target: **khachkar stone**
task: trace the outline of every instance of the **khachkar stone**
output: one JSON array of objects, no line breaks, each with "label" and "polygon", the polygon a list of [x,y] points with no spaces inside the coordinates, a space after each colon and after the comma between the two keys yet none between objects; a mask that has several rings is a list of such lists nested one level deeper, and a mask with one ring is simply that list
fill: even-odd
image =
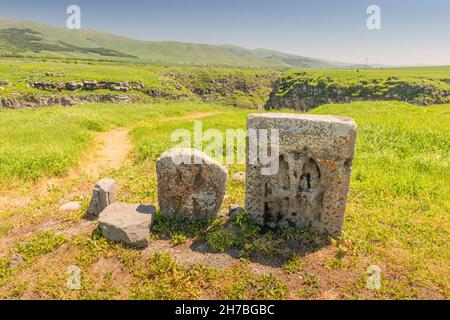
[{"label": "khachkar stone", "polygon": [[[250,115],[247,120],[248,131],[262,132],[256,129],[278,130],[279,138],[278,169],[274,175],[265,175],[260,172],[264,166],[258,160],[251,163],[248,151],[247,156],[246,199],[246,208],[259,225],[272,228],[281,227],[308,227],[334,236],[341,233],[350,181],[353,157],[357,134],[357,126],[353,119],[334,116],[325,116],[290,114],[275,113]],[[247,151],[249,146],[250,139],[247,139]]]},{"label": "khachkar stone", "polygon": [[224,197],[227,184],[227,171],[223,166],[202,152],[194,149],[184,148],[174,148],[162,154],[157,161],[158,191],[158,199],[161,213],[169,217],[179,217],[194,220],[215,218],[221,206]]},{"label": "khachkar stone", "polygon": [[96,217],[107,207],[112,204],[116,201],[116,181],[112,179],[103,179],[98,182],[95,186],[93,190],[93,194],[90,202],[87,214],[91,217]]}]

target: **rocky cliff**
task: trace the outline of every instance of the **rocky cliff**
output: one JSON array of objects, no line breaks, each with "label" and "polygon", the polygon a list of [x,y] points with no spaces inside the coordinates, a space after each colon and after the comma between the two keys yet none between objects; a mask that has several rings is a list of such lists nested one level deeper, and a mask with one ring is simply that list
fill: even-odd
[{"label": "rocky cliff", "polygon": [[261,108],[267,100],[274,82],[280,74],[275,71],[244,70],[211,68],[180,70],[174,68],[160,74],[157,80],[150,84],[142,81],[130,80],[119,81],[67,79],[66,76],[57,75],[47,72],[38,79],[34,73],[32,79],[21,79],[14,81],[0,78],[0,108],[14,108],[39,107],[57,105],[71,106],[84,103],[103,102],[121,103],[126,102],[147,102],[153,99],[165,99],[176,100],[185,98],[190,99],[197,99],[208,102],[215,102],[245,108]]},{"label": "rocky cliff", "polygon": [[356,78],[334,78],[327,76],[314,76],[304,72],[285,74],[276,81],[269,99],[265,105],[265,109],[294,109],[300,111],[306,111],[317,106],[330,103],[345,103],[354,101],[377,100],[391,100],[402,101],[417,105],[425,106],[431,104],[450,103],[450,90],[449,79],[415,79],[395,77],[384,77],[367,79],[355,77]]}]

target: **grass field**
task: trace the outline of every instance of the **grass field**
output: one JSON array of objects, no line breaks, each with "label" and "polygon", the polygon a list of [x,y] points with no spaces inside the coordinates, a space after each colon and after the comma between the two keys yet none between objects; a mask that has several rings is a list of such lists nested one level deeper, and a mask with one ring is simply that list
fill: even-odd
[{"label": "grass field", "polygon": [[[214,102],[233,106],[257,109],[263,106],[277,108],[293,92],[294,100],[314,97],[317,102],[314,107],[341,98],[346,98],[350,101],[357,100],[393,100],[404,101],[419,105],[441,103],[448,103],[450,88],[450,67],[355,69],[327,69],[317,70],[311,69],[293,70],[282,73],[276,70],[264,69],[170,66],[165,66],[126,62],[98,62],[77,60],[45,59],[28,59],[6,58],[0,61],[0,99],[31,101],[38,100],[42,97],[66,97],[128,94],[143,102],[159,100],[163,98],[176,100],[187,99],[193,101]],[[71,82],[79,83],[83,81],[130,82],[135,81],[141,82],[144,88],[121,92],[113,91],[105,88],[93,90],[80,89],[74,90],[49,88],[43,89],[34,88],[30,84],[41,83],[59,85]],[[275,94],[270,95],[276,82]],[[269,100],[269,96],[281,99]],[[295,92],[301,87],[301,94]]]},{"label": "grass field", "polygon": [[299,111],[305,111],[329,103],[349,103],[355,101],[400,101],[421,106],[450,103],[450,67],[442,67],[410,68],[389,68],[325,70],[293,70],[285,72],[275,83],[274,89],[265,105],[266,109],[294,108]]},{"label": "grass field", "polygon": [[0,81],[7,80],[11,85],[4,85],[0,83],[0,98],[52,97],[62,97],[82,95],[109,94],[123,94],[123,92],[112,91],[107,89],[93,90],[77,90],[73,91],[53,89],[44,90],[31,87],[30,83],[41,82],[58,84],[71,82],[90,81],[105,81],[112,82],[139,81],[145,87],[141,90],[129,90],[127,94],[135,95],[145,101],[152,97],[166,97],[170,96],[174,99],[185,98],[193,100],[204,100],[210,102],[216,101],[228,105],[250,108],[256,108],[263,105],[272,90],[272,83],[281,73],[277,71],[266,69],[223,68],[160,66],[149,64],[118,62],[100,62],[69,60],[31,59],[2,58],[0,62]]},{"label": "grass field", "polygon": [[313,76],[321,77],[326,76],[339,80],[345,80],[353,78],[372,79],[394,77],[399,77],[407,79],[446,79],[450,78],[450,66],[440,66],[436,67],[412,67],[390,68],[371,68],[367,69],[363,68],[357,69],[328,69],[324,70],[316,69],[305,69],[299,70],[297,69],[285,72],[288,76],[290,74],[294,76],[300,73],[305,72]]},{"label": "grass field", "polygon": [[[92,186],[99,177],[81,173],[87,153],[95,155],[94,143],[98,136],[115,128],[126,128],[131,142],[131,152],[119,168],[103,170],[101,175],[118,179],[120,201],[157,204],[157,185],[154,162],[160,154],[171,146],[170,135],[177,128],[193,129],[193,120],[202,120],[204,129],[245,128],[246,115],[255,111],[225,107],[220,105],[181,101],[138,105],[86,105],[73,108],[55,107],[37,110],[14,110],[0,111],[0,203],[0,294],[2,298],[137,299],[186,299],[209,298],[234,299],[363,299],[450,298],[449,268],[450,212],[449,164],[450,130],[450,105],[418,107],[398,102],[362,102],[338,105],[325,105],[311,112],[317,114],[333,114],[353,117],[360,127],[343,235],[336,239],[325,238],[307,230],[282,230],[263,234],[244,213],[230,220],[222,216],[213,221],[191,224],[181,221],[170,221],[158,214],[150,247],[142,251],[109,242],[98,234],[95,222],[85,221],[82,217],[88,203]],[[230,204],[244,205],[245,183],[230,179],[224,209]],[[76,264],[81,270],[83,288],[79,291],[66,288],[67,267]],[[381,291],[366,289],[367,268],[372,265],[381,267],[382,283]],[[58,211],[60,204],[73,200],[83,201],[83,210],[67,215]],[[230,174],[245,170],[245,166],[234,165],[229,168]],[[20,254],[25,262],[15,265],[13,254]],[[204,253],[205,246],[211,248],[213,253]]]},{"label": "grass field", "polygon": [[380,95],[390,87],[399,83],[409,84],[412,86],[435,86],[437,90],[450,90],[450,67],[439,67],[394,68],[355,69],[315,70],[294,70],[285,72],[280,79],[278,94],[283,95],[290,90],[297,84],[309,84],[324,89],[328,86],[336,85],[343,90],[347,87],[352,86],[360,86],[360,90],[378,88]]}]

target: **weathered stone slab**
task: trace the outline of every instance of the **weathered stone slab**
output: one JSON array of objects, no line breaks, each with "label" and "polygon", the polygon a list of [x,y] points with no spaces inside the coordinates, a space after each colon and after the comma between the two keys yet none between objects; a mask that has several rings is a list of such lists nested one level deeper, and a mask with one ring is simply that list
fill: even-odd
[{"label": "weathered stone slab", "polygon": [[112,204],[116,201],[116,181],[112,179],[103,179],[96,184],[93,190],[93,194],[90,202],[87,214],[91,217],[98,217],[101,212],[107,207]]},{"label": "weathered stone slab", "polygon": [[148,246],[148,240],[150,233],[150,229],[153,222],[156,211],[155,206],[149,206],[133,204],[128,204],[116,202],[109,206],[100,214],[98,222],[104,236],[112,242],[119,242],[135,246],[139,248],[143,248]]},{"label": "weathered stone slab", "polygon": [[183,217],[193,220],[213,218],[217,215],[223,200],[227,183],[227,170],[220,164],[205,154],[197,150],[193,149],[176,148],[163,153],[157,161],[158,191],[159,206],[162,213],[170,217]]},{"label": "weathered stone slab", "polygon": [[323,116],[275,113],[250,115],[247,120],[247,129],[279,129],[279,165],[276,175],[261,175],[261,162],[251,164],[247,154],[246,203],[246,209],[254,218],[259,225],[272,228],[281,227],[310,227],[321,232],[336,235],[340,234],[343,223],[357,134],[357,126],[353,119],[334,116]]}]

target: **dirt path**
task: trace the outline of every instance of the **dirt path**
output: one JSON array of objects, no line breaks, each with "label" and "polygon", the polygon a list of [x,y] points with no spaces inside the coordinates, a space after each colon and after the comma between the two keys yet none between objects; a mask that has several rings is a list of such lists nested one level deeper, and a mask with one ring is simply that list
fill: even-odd
[{"label": "dirt path", "polygon": [[[133,146],[129,134],[132,128],[116,128],[107,132],[99,133],[94,136],[90,145],[81,155],[81,159],[78,165],[74,168],[64,177],[56,177],[43,179],[31,185],[26,187],[26,192],[12,190],[0,193],[0,213],[10,210],[16,213],[9,220],[14,226],[24,218],[20,211],[34,203],[36,201],[47,196],[51,186],[63,185],[69,181],[76,181],[81,178],[76,184],[70,193],[58,200],[62,203],[69,201],[75,196],[86,195],[90,194],[92,187],[92,181],[102,178],[102,174],[107,170],[116,169],[120,168],[127,159]],[[16,226],[9,235],[2,237],[0,244],[0,249],[7,247],[21,236],[41,230],[55,229],[61,231],[67,226],[64,218],[60,220],[57,212],[53,217],[44,218],[43,220],[36,221],[30,225]],[[214,112],[193,112],[180,117],[169,117],[163,120],[170,121],[177,119],[199,119],[218,114]],[[75,234],[78,227],[83,230],[83,222],[78,226],[74,225],[70,226],[75,229],[70,232]]]},{"label": "dirt path", "polygon": [[129,137],[129,133],[130,129],[116,129],[100,134],[95,138],[94,145],[90,150],[95,150],[85,156],[82,160],[77,171],[79,171],[88,175],[98,177],[104,169],[115,169],[119,168],[128,155],[132,147]]},{"label": "dirt path", "polygon": [[199,119],[212,116],[218,114],[217,112],[193,112],[191,113],[190,113],[185,116],[180,118],[181,119]]},{"label": "dirt path", "polygon": [[[186,267],[198,264],[208,267],[223,270],[228,269],[241,260],[226,253],[210,252],[208,245],[204,242],[195,243],[197,242],[190,238],[186,243],[178,246],[173,246],[169,240],[151,240],[148,248],[143,251],[144,256],[149,256],[155,252],[162,252],[169,253],[175,261]],[[255,274],[282,274],[282,269],[250,261],[249,261],[249,266]]]},{"label": "dirt path", "polygon": [[76,168],[72,169],[66,177],[58,178],[51,178],[43,179],[35,184],[24,194],[23,190],[18,191],[14,190],[8,191],[0,194],[0,212],[8,210],[15,210],[26,207],[31,204],[34,200],[43,197],[47,192],[49,183],[59,184],[68,178],[74,178],[84,174],[98,179],[104,170],[119,168],[126,159],[129,153],[132,148],[132,144],[129,138],[129,133],[130,129],[126,128],[121,128],[98,134],[94,137],[91,146],[83,153],[80,163]]},{"label": "dirt path", "polygon": [[[104,170],[119,168],[126,159],[132,148],[132,144],[129,136],[130,128],[118,128],[106,132],[95,135],[89,148],[82,154],[80,162],[78,166],[70,171],[66,177],[60,178],[47,178],[37,182],[26,192],[14,190],[4,192],[0,192],[0,212],[8,210],[17,210],[26,207],[36,199],[43,197],[47,190],[50,182],[57,184],[68,178],[74,178],[80,175],[87,175],[98,179]],[[185,120],[194,120],[209,117],[218,114],[218,112],[192,112],[179,117],[168,117],[162,121]]]},{"label": "dirt path", "polygon": [[0,212],[22,208],[28,206],[32,201],[31,197],[23,196],[19,194],[12,194],[10,195],[0,196]]},{"label": "dirt path", "polygon": [[177,117],[169,117],[163,120],[164,121],[184,120],[195,120],[204,118],[212,116],[219,114],[218,112],[192,112],[185,115]]},{"label": "dirt path", "polygon": [[[132,144],[129,137],[130,128],[119,128],[100,134],[96,137],[92,147],[90,150],[95,150],[92,152],[88,152],[81,162],[76,173],[76,174],[83,173],[92,176],[98,177],[104,169],[116,169],[120,167],[127,157],[132,148]],[[209,117],[218,114],[217,112],[192,112],[180,117],[169,117],[163,120],[165,121],[184,120],[194,120]]]}]

